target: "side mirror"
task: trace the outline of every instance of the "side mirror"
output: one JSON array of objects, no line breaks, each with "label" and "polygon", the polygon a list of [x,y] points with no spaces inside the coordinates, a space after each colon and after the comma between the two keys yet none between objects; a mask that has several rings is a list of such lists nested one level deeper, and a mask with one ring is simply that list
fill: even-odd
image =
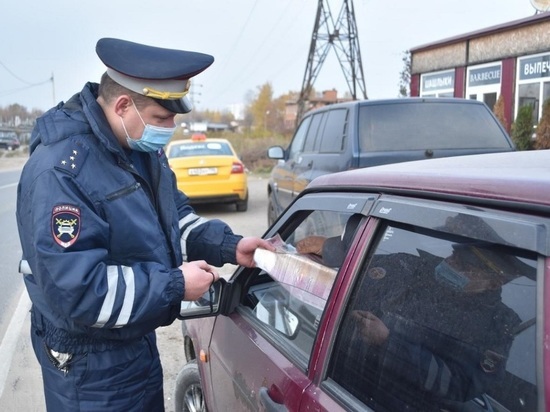
[{"label": "side mirror", "polygon": [[284,154],[285,156],[284,149],[280,146],[273,146],[268,149],[267,154],[268,158],[273,159],[284,159]]},{"label": "side mirror", "polygon": [[209,290],[202,297],[195,301],[182,301],[180,309],[179,319],[188,319],[215,315],[219,314],[221,298],[227,282],[222,278],[221,278],[211,286]]}]

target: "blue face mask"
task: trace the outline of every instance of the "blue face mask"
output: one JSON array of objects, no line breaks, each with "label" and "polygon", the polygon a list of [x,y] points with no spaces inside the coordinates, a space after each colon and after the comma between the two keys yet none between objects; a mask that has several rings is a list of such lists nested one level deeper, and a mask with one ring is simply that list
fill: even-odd
[{"label": "blue face mask", "polygon": [[132,139],[127,132],[123,119],[121,118],[122,125],[127,137],[127,142],[130,148],[130,149],[145,152],[151,152],[160,150],[169,142],[172,137],[176,127],[170,128],[150,125],[145,123],[133,101],[131,101],[144,126],[144,130],[140,139]]}]

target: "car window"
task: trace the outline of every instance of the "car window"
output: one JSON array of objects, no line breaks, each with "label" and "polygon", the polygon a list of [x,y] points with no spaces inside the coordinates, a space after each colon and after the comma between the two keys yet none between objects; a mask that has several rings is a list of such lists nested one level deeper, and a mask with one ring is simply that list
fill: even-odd
[{"label": "car window", "polygon": [[299,128],[298,128],[288,149],[288,159],[294,159],[297,154],[302,152],[306,135],[311,121],[311,116],[305,118],[300,124]]},{"label": "car window", "polygon": [[323,111],[323,113],[319,113],[311,116],[311,124],[308,131],[304,145],[303,152],[312,152],[315,150],[315,146],[320,132],[323,128],[323,126],[326,120],[326,115]]},{"label": "car window", "polygon": [[408,150],[447,149],[501,148],[506,149],[510,148],[508,141],[497,123],[488,110],[479,110],[479,106],[467,104],[437,103],[424,103],[420,104],[400,104],[364,105],[360,107],[359,118],[359,128],[361,151],[379,151]]},{"label": "car window", "polygon": [[382,227],[374,249],[361,270],[347,306],[338,334],[328,372],[330,378],[362,402],[376,409],[421,411],[436,410],[460,411],[471,410],[537,410],[535,338],[536,321],[536,255],[521,250],[408,226],[388,223]]},{"label": "car window", "polygon": [[297,243],[305,239],[314,236],[332,240],[341,238],[351,214],[332,211],[315,211],[309,214],[301,213],[299,221],[290,228],[283,230],[283,234],[275,237],[276,253],[263,250],[256,264],[264,270],[258,277],[249,291],[244,305],[254,318],[262,323],[263,327],[288,348],[287,352],[291,352],[297,356],[300,364],[305,368],[308,362],[316,335],[318,325],[343,257],[338,261],[333,260],[331,266],[324,263],[321,253],[297,253]]},{"label": "car window", "polygon": [[178,145],[173,145],[170,149],[168,157],[171,158],[183,157],[198,156],[219,156],[232,155],[233,153],[229,145],[223,142],[200,142],[196,143],[185,143]]},{"label": "car window", "polygon": [[346,140],[348,109],[336,109],[334,110],[330,110],[327,115],[327,120],[322,133],[319,149],[319,153],[336,153],[344,151],[344,144]]}]

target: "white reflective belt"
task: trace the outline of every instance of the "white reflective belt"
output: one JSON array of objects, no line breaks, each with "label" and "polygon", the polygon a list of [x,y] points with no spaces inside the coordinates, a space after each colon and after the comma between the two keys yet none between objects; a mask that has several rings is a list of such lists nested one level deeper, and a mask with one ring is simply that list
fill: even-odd
[{"label": "white reflective belt", "polygon": [[[103,303],[97,320],[93,327],[99,328],[104,327],[109,320],[113,313],[113,308],[115,303],[118,281],[118,270],[119,266],[107,266],[107,278],[108,290]],[[118,328],[126,325],[130,318],[133,306],[135,295],[135,280],[134,273],[131,267],[122,266],[122,272],[126,285],[126,289],[122,308],[114,327]],[[32,271],[27,260],[21,260],[19,264],[19,273],[26,275],[32,275]]]},{"label": "white reflective belt", "polygon": [[205,223],[209,220],[199,216],[195,214],[191,213],[179,221],[179,228],[182,229],[185,225],[185,229],[180,238],[180,242],[181,246],[183,261],[187,261],[187,249],[186,244],[187,238],[191,230]]},{"label": "white reflective belt", "polygon": [[118,276],[118,266],[107,266],[107,278],[108,290],[101,308],[98,318],[96,322],[92,327],[100,328],[104,326],[108,321],[111,317],[116,296]]},{"label": "white reflective belt", "polygon": [[124,326],[127,324],[130,318],[132,310],[135,297],[135,279],[133,270],[131,267],[123,266],[122,270],[126,286],[126,289],[122,308],[114,327],[117,328]]},{"label": "white reflective belt", "polygon": [[[107,266],[107,274],[108,290],[97,320],[93,327],[101,328],[107,323],[113,314],[113,309],[116,297],[119,274],[118,270],[119,266]],[[130,318],[133,306],[135,295],[135,276],[132,268],[127,266],[120,266],[126,286],[124,298],[121,310],[113,328],[119,328],[126,325]]]}]

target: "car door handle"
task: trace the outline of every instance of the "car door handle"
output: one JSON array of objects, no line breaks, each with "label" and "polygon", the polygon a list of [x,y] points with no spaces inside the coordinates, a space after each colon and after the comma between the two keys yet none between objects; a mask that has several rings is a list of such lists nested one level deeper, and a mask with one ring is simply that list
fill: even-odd
[{"label": "car door handle", "polygon": [[261,387],[259,391],[261,404],[265,407],[267,412],[287,412],[288,410],[284,405],[276,402],[270,397],[267,387]]}]

